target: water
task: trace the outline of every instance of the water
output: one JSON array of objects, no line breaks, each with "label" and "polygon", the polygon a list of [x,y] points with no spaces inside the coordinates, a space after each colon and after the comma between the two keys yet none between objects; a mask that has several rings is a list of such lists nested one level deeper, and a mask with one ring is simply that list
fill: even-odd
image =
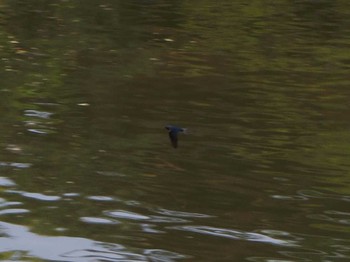
[{"label": "water", "polygon": [[[0,79],[0,259],[6,261],[293,261],[348,261],[350,256],[349,123],[349,89],[350,5],[344,1],[281,1],[277,3],[256,1],[223,1],[219,4],[211,1],[54,1],[11,1],[2,1],[0,43],[2,71]],[[172,149],[165,127],[167,123],[189,128],[189,135],[179,135],[179,149]]]}]

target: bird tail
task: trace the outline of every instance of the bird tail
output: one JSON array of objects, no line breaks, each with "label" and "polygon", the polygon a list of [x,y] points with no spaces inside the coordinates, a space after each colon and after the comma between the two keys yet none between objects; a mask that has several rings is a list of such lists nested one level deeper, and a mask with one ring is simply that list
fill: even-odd
[{"label": "bird tail", "polygon": [[188,129],[186,128],[182,128],[182,133],[187,134],[188,134]]}]

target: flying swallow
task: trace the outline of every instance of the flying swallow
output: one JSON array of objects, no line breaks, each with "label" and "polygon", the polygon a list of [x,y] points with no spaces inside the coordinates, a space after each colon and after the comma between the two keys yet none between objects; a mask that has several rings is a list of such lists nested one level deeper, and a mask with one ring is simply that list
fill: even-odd
[{"label": "flying swallow", "polygon": [[178,144],[178,133],[185,133],[187,129],[179,127],[170,125],[168,125],[164,128],[167,129],[169,133],[169,137],[172,145],[174,148],[177,148]]}]

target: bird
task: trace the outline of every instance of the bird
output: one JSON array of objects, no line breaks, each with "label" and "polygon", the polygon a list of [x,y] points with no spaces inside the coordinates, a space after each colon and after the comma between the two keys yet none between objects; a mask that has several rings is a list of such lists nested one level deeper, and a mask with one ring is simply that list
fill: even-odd
[{"label": "bird", "polygon": [[173,148],[177,148],[178,144],[178,133],[186,133],[187,128],[183,128],[171,125],[167,125],[166,124],[165,129],[167,129],[169,133],[169,137]]}]

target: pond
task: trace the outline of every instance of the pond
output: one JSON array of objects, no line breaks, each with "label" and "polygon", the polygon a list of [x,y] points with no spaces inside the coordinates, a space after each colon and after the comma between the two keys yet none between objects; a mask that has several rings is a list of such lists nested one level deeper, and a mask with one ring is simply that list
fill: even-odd
[{"label": "pond", "polygon": [[[0,80],[0,258],[5,261],[310,261],[348,261],[350,257],[350,102],[349,76],[350,64],[350,1],[281,1],[277,3],[256,1],[174,1],[166,0],[98,1],[86,0],[24,1],[1,1],[0,49],[2,70]],[[188,129],[186,134],[178,134],[178,148],[172,147],[165,125],[174,125]]]}]

